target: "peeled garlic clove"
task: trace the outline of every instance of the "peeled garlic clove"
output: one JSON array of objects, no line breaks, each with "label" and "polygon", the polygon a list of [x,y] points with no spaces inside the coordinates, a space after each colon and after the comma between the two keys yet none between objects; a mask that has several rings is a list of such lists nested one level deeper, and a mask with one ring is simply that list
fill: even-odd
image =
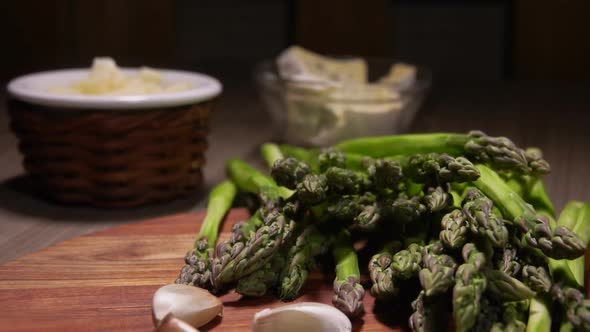
[{"label": "peeled garlic clove", "polygon": [[223,310],[223,306],[220,300],[206,290],[197,287],[179,284],[169,284],[158,289],[155,293],[153,299],[153,316],[156,326],[169,312],[179,319],[195,327],[199,327],[204,325],[219,315],[222,315]]},{"label": "peeled garlic clove", "polygon": [[154,332],[199,332],[199,331],[187,323],[175,317],[172,313],[168,313],[160,322]]},{"label": "peeled garlic clove", "polygon": [[269,332],[273,331],[290,332],[297,332],[304,331],[309,332],[313,331],[340,332],[351,331],[352,327],[349,318],[340,311],[332,306],[320,303],[310,302],[301,302],[271,309],[265,309],[255,314],[253,322],[252,331],[257,332]]}]

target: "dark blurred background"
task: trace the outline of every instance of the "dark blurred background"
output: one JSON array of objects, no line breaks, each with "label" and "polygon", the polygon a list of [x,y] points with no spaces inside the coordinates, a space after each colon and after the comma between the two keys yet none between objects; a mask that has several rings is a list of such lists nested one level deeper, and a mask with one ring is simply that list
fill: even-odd
[{"label": "dark blurred background", "polygon": [[1,83],[20,74],[46,69],[89,65],[95,55],[109,55],[125,66],[143,65],[185,68],[221,75],[231,84],[232,79],[249,79],[252,67],[259,60],[272,57],[288,46],[295,43],[322,53],[391,56],[410,62],[426,65],[433,69],[437,81],[550,80],[587,80],[590,74],[590,0],[513,0],[466,1],[452,0],[361,1],[345,0],[178,0],[174,1],[144,0],[19,0],[0,3],[0,30],[4,34],[0,68]]}]

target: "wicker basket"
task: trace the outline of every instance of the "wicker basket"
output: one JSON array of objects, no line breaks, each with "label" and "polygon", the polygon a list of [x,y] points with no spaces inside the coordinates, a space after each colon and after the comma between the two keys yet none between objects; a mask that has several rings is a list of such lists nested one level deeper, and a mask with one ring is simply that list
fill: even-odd
[{"label": "wicker basket", "polygon": [[48,197],[64,203],[87,204],[103,207],[129,207],[169,200],[189,194],[202,183],[202,166],[205,160],[204,153],[207,147],[206,138],[208,130],[207,123],[214,101],[210,99],[195,105],[126,111],[74,110],[40,106],[14,100],[9,100],[9,112],[11,116],[11,127],[20,140],[19,148],[24,156],[24,167]]}]

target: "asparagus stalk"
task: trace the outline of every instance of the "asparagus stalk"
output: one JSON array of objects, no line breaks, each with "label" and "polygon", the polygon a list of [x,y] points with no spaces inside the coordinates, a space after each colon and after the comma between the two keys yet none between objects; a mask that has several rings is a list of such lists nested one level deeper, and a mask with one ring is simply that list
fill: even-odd
[{"label": "asparagus stalk", "polygon": [[[569,206],[573,205],[578,207],[576,216],[575,217],[573,225],[569,225],[565,223],[565,220],[570,220],[569,217],[559,218],[558,224],[572,229],[588,247],[590,240],[590,204],[587,204],[579,202],[570,202],[564,209],[565,214],[569,210]],[[580,287],[584,287],[584,277],[585,257],[582,256],[573,260],[567,260],[566,263],[575,279],[577,285]]]},{"label": "asparagus stalk", "polygon": [[270,261],[290,233],[293,227],[293,222],[289,220],[281,213],[278,210],[274,209],[263,216],[263,224],[245,243],[241,242],[231,248],[230,256],[220,262],[212,272],[212,278],[214,286],[219,289],[221,285],[232,283],[249,274],[263,267],[266,263]]},{"label": "asparagus stalk", "polygon": [[526,328],[526,332],[547,332],[551,331],[552,319],[552,315],[550,310],[551,306],[550,301],[546,295],[537,295],[535,298],[531,299],[529,310],[529,315]]},{"label": "asparagus stalk", "polygon": [[428,306],[426,297],[424,289],[422,290],[417,297],[411,304],[414,311],[409,318],[409,324],[412,331],[417,332],[424,332],[437,331],[432,321],[432,314],[430,309]]},{"label": "asparagus stalk", "polygon": [[404,174],[410,177],[415,182],[430,185],[434,185],[444,183],[456,182],[458,183],[474,181],[479,177],[479,172],[470,161],[463,157],[453,157],[447,154],[441,154],[431,153],[429,154],[418,154],[412,155],[406,160],[401,158]]},{"label": "asparagus stalk", "polygon": [[310,271],[315,265],[315,257],[321,253],[330,243],[332,239],[319,231],[315,225],[309,225],[297,238],[294,245],[288,251],[286,262],[280,273],[279,286],[279,297],[283,300],[292,300],[296,298],[305,282]]},{"label": "asparagus stalk", "polygon": [[[555,223],[554,218],[555,214],[553,205],[545,190],[543,181],[538,177],[523,175],[512,175],[506,182],[508,186],[527,201],[531,203],[538,213],[543,215],[548,219],[551,227],[555,227]],[[526,332],[547,332],[551,331],[552,320],[551,309],[552,304],[549,298],[546,294],[537,294],[534,298],[530,300],[529,311],[529,315],[526,327]],[[512,276],[519,274],[521,269],[521,264],[515,260],[516,249],[505,249],[502,270]],[[566,267],[563,260],[557,261],[550,259],[550,266],[552,261],[558,265]]]},{"label": "asparagus stalk", "polygon": [[225,215],[230,208],[236,195],[237,189],[233,182],[226,180],[215,186],[210,193],[208,203],[207,212],[195,241],[193,247],[187,254],[185,258],[186,265],[182,269],[175,283],[194,285],[203,288],[210,288],[210,269],[209,260],[211,253],[219,234],[219,227]]},{"label": "asparagus stalk", "polygon": [[272,167],[277,160],[282,159],[285,157],[281,151],[279,146],[273,143],[265,143],[261,145],[260,150],[261,155],[263,158],[265,162],[268,167]]},{"label": "asparagus stalk", "polygon": [[[566,313],[567,321],[562,322],[560,331],[568,331],[577,330],[586,331],[590,330],[590,304],[589,300],[584,300],[584,295],[576,288],[584,286],[584,258],[583,256],[573,260],[562,260],[558,261],[554,260],[549,260],[549,265],[554,281],[559,281],[551,286],[550,295],[565,307]],[[571,227],[575,233],[579,235],[587,246],[590,235],[590,204],[572,201],[567,204],[562,211],[557,222],[558,225]],[[546,312],[544,318],[550,320],[550,314]]]},{"label": "asparagus stalk", "polygon": [[284,240],[289,236],[293,226],[293,222],[283,214],[279,207],[282,199],[287,199],[292,196],[292,192],[285,188],[279,186],[270,178],[264,175],[243,161],[234,159],[228,162],[227,169],[230,176],[241,190],[258,194],[264,204],[259,214],[262,221],[261,226],[251,230],[248,238],[240,237],[235,241],[227,241],[218,246],[216,258],[211,261],[212,271],[211,279],[213,287],[220,291],[241,278],[265,266],[280,247]]},{"label": "asparagus stalk", "polygon": [[227,284],[215,283],[214,276],[227,265],[234,255],[235,251],[241,250],[246,242],[255,234],[256,230],[262,226],[263,222],[259,210],[246,221],[237,223],[233,225],[231,234],[229,239],[218,244],[215,249],[215,255],[208,260],[211,268],[210,279],[212,291],[216,293],[221,293],[227,291]]},{"label": "asparagus stalk", "polygon": [[487,288],[494,297],[502,301],[518,301],[530,299],[535,296],[535,292],[532,290],[525,284],[519,280],[501,271],[489,268],[486,268],[482,270],[488,281],[488,288]]},{"label": "asparagus stalk", "polygon": [[419,134],[412,134],[382,137],[371,137],[355,139],[344,141],[335,146],[347,153],[354,153],[379,158],[388,156],[436,153],[444,153],[454,156],[465,155],[473,160],[493,165],[497,169],[513,170],[528,174],[541,174],[549,172],[549,164],[543,160],[539,154],[527,153],[505,137],[490,137],[479,131],[473,131],[467,134],[441,133]]},{"label": "asparagus stalk", "polygon": [[276,283],[281,270],[286,262],[284,254],[280,252],[272,257],[272,259],[261,268],[238,280],[236,288],[236,292],[245,296],[258,297],[264,296]]},{"label": "asparagus stalk", "polygon": [[426,206],[431,213],[439,212],[445,210],[453,205],[453,197],[451,193],[446,189],[440,186],[435,187],[431,187],[427,189],[423,200]]},{"label": "asparagus stalk", "polygon": [[405,249],[395,253],[392,259],[391,267],[393,268],[394,274],[394,278],[397,280],[406,280],[417,275],[420,271],[422,267],[422,246],[416,243],[412,243]]},{"label": "asparagus stalk", "polygon": [[492,327],[491,332],[523,332],[526,330],[527,326],[525,322],[526,318],[526,313],[529,307],[528,301],[519,301],[515,302],[507,302],[503,304],[503,314],[502,321],[495,323]]},{"label": "asparagus stalk", "polygon": [[518,261],[516,256],[517,254],[517,250],[511,247],[507,247],[503,249],[501,260],[500,258],[498,269],[504,273],[512,277],[515,277],[519,275],[522,267],[520,262]]},{"label": "asparagus stalk", "polygon": [[406,249],[398,251],[392,255],[393,250],[398,246],[398,242],[394,242],[385,247],[381,252],[373,256],[369,264],[370,275],[373,285],[370,292],[378,299],[387,299],[396,295],[399,291],[398,282],[409,279],[417,275],[421,269],[422,265],[422,246],[415,243],[410,244]]},{"label": "asparagus stalk", "polygon": [[480,331],[491,331],[495,323],[501,319],[502,311],[501,305],[488,296],[483,296],[480,301],[480,313],[477,318],[473,331],[479,332]]},{"label": "asparagus stalk", "polygon": [[367,169],[372,185],[376,192],[383,193],[389,190],[395,190],[401,182],[403,177],[401,165],[397,162],[385,159],[377,159]]},{"label": "asparagus stalk", "polygon": [[477,189],[470,189],[467,193],[463,203],[463,211],[469,226],[470,231],[474,234],[486,237],[494,246],[500,248],[505,247],[508,241],[509,234],[503,220],[493,213],[493,202]]},{"label": "asparagus stalk", "polygon": [[398,241],[391,241],[384,246],[379,253],[373,255],[369,262],[369,272],[372,283],[371,292],[373,296],[379,299],[385,299],[397,294],[398,289],[394,283],[394,270],[391,266],[392,261],[392,257],[399,249],[402,244]]},{"label": "asparagus stalk", "polygon": [[287,199],[294,195],[292,191],[286,188],[278,186],[273,179],[263,174],[242,160],[236,159],[232,159],[227,162],[226,167],[228,175],[236,185],[239,190],[259,195],[259,196],[264,204],[275,204],[281,199]]},{"label": "asparagus stalk", "polygon": [[522,245],[541,250],[546,255],[552,258],[559,259],[574,259],[583,255],[586,248],[585,244],[576,234],[566,227],[559,226],[552,230],[548,219],[537,214],[533,207],[528,204],[507,185],[494,171],[483,165],[476,165],[480,173],[480,178],[473,183],[482,193],[492,200],[499,208],[504,216],[514,222],[515,226],[519,227],[523,234],[521,239]]},{"label": "asparagus stalk", "polygon": [[455,285],[453,289],[453,312],[457,331],[470,331],[475,324],[481,309],[481,298],[487,285],[487,281],[484,275],[480,271],[481,267],[486,263],[486,258],[484,254],[478,250],[476,246],[472,243],[468,243],[463,246],[462,253],[465,263],[459,266],[455,274]]},{"label": "asparagus stalk", "polygon": [[333,284],[335,294],[332,299],[334,306],[350,317],[355,317],[361,315],[364,311],[363,299],[366,292],[360,282],[360,274],[357,255],[353,246],[353,244],[347,231],[343,231],[339,236],[336,241],[333,248],[333,255],[336,262],[336,277]]},{"label": "asparagus stalk", "polygon": [[426,296],[428,297],[442,294],[454,283],[453,276],[457,267],[455,260],[450,256],[443,254],[443,246],[441,242],[436,242],[427,246],[422,250],[423,266],[419,273],[419,279]]},{"label": "asparagus stalk", "polygon": [[331,167],[346,168],[346,156],[339,149],[329,148],[322,151],[318,156],[318,163],[320,172],[325,172]]},{"label": "asparagus stalk", "polygon": [[286,144],[282,144],[278,146],[285,157],[291,157],[301,161],[307,164],[315,171],[319,171],[318,157],[320,152],[316,149],[307,149],[291,145]]},{"label": "asparagus stalk", "polygon": [[439,238],[441,242],[446,247],[451,249],[455,249],[459,248],[463,246],[467,240],[468,232],[468,224],[465,215],[461,209],[456,209],[443,216],[441,223],[442,229],[439,234]]},{"label": "asparagus stalk", "polygon": [[404,195],[399,195],[392,203],[390,207],[392,218],[395,221],[403,225],[410,224],[418,220],[427,212],[427,208],[422,202],[420,197],[414,196],[409,198]]},{"label": "asparagus stalk", "polygon": [[311,168],[307,164],[296,159],[291,157],[286,158],[282,158],[274,161],[272,165],[271,175],[278,185],[284,186],[290,189],[296,189],[297,184],[302,181],[305,176],[311,173]]}]

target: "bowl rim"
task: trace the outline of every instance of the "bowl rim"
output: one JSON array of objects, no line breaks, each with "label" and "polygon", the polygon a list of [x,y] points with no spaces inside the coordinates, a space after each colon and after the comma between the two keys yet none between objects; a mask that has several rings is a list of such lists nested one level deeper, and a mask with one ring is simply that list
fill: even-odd
[{"label": "bowl rim", "polygon": [[[31,84],[40,80],[63,79],[57,86],[69,84],[63,77],[78,76],[82,77],[89,72],[89,68],[71,68],[38,72],[24,75],[13,79],[7,84],[7,93],[13,98],[36,105],[69,109],[84,109],[117,110],[144,109],[162,107],[172,107],[193,104],[214,98],[222,92],[222,85],[217,79],[205,74],[189,71],[154,68],[164,76],[172,77],[171,81],[188,82],[194,84],[192,89],[181,91],[141,95],[83,95],[54,93],[39,89],[31,88]],[[140,68],[126,68],[120,68],[125,74],[132,74],[137,72]]]}]

